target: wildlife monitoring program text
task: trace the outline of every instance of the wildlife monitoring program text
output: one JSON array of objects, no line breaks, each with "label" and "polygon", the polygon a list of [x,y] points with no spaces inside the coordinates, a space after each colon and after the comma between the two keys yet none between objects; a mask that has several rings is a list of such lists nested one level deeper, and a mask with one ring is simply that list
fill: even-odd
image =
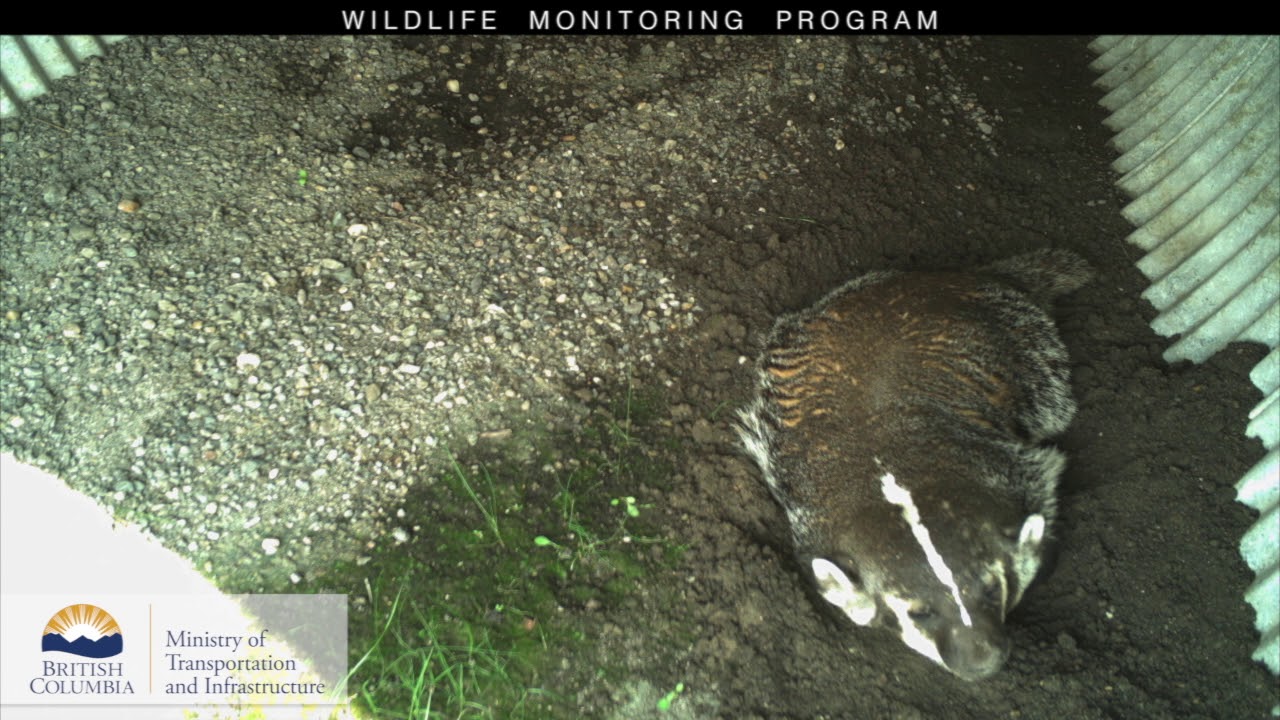
[{"label": "wildlife monitoring program text", "polygon": [[790,32],[935,32],[940,30],[937,10],[822,10],[784,9],[757,11],[749,15],[735,9],[676,10],[672,9],[656,10],[613,9],[609,10],[554,10],[546,9],[522,11],[476,10],[417,10],[398,8],[394,9],[353,9],[340,11],[343,30],[350,32],[641,32],[684,33],[759,31]]}]

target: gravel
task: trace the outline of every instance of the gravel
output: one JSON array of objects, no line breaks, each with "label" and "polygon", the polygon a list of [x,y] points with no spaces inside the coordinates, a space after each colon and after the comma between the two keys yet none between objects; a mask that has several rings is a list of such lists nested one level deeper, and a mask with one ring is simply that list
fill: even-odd
[{"label": "gravel", "polygon": [[[415,483],[434,482],[448,456],[499,439],[531,437],[576,423],[603,388],[623,386],[666,353],[678,353],[688,330],[706,315],[704,301],[665,270],[673,259],[697,260],[704,218],[727,216],[721,199],[755,197],[799,171],[776,146],[813,140],[769,110],[802,89],[810,113],[848,112],[873,135],[909,128],[918,96],[849,98],[848,77],[858,73],[901,74],[882,40],[709,38],[309,38],[140,38],[120,44],[6,125],[0,139],[4,290],[0,448],[48,469],[195,559],[208,572],[251,590],[305,581],[310,571],[382,542],[399,542],[396,517]],[[925,99],[941,115],[989,126],[970,98],[933,89]],[[714,437],[704,423],[693,428],[697,440]],[[839,130],[820,143],[843,148]],[[732,322],[726,329],[738,341],[746,331]],[[700,78],[708,64],[724,71]]]}]

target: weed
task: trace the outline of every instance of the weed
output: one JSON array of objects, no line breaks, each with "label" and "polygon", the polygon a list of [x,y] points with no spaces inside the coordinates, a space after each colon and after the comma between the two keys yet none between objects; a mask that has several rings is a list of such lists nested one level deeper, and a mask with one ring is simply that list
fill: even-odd
[{"label": "weed", "polygon": [[540,699],[555,702],[557,698],[546,690],[529,684],[530,668],[536,667],[547,647],[536,623],[509,621],[508,607],[499,603],[473,620],[466,606],[456,606],[448,600],[449,594],[414,599],[411,595],[415,572],[397,573],[398,585],[383,618],[377,610],[387,602],[379,582],[365,585],[378,633],[348,674],[347,684],[373,717],[449,718],[460,717],[483,718],[524,717]]},{"label": "weed", "polygon": [[641,507],[649,507],[648,505],[642,506],[637,504],[635,496],[627,496],[623,498],[613,498],[610,502],[611,506],[617,507],[622,506],[628,516],[634,518],[639,517]]},{"label": "weed", "polygon": [[615,413],[615,418],[609,421],[609,426],[611,438],[617,441],[625,448],[635,444],[637,439],[633,436],[632,413],[634,406],[633,390],[631,384],[628,383],[624,402],[622,407],[621,418],[617,417],[618,413]]},{"label": "weed", "polygon": [[[363,564],[334,570],[334,578],[352,580],[366,600],[365,611],[352,614],[350,646],[358,649],[348,680],[349,691],[373,718],[552,718],[577,716],[572,702],[545,689],[547,682],[580,687],[590,677],[569,679],[555,659],[576,654],[591,632],[571,626],[574,616],[564,611],[595,599],[632,593],[650,568],[632,544],[659,541],[636,534],[649,518],[631,488],[657,485],[666,473],[647,441],[653,403],[628,389],[612,417],[588,424],[565,444],[537,449],[545,463],[561,469],[548,488],[531,480],[527,465],[477,467],[448,455],[444,483],[419,485],[406,507],[435,508],[415,520],[420,530],[415,543],[386,546]],[[478,524],[468,502],[482,516]]]},{"label": "weed", "polygon": [[672,691],[669,692],[657,701],[657,709],[661,712],[665,712],[669,711],[672,704],[684,690],[684,686],[683,682],[679,682]]},{"label": "weed", "polygon": [[729,401],[725,400],[718,403],[711,411],[708,416],[708,420],[712,422],[717,422],[722,411],[731,406]]},{"label": "weed", "polygon": [[480,468],[480,475],[484,480],[488,489],[488,504],[483,503],[477,495],[461,466],[450,453],[449,458],[454,475],[462,487],[484,517],[499,545],[506,546],[499,528],[496,507],[496,495],[491,477],[485,468]]}]

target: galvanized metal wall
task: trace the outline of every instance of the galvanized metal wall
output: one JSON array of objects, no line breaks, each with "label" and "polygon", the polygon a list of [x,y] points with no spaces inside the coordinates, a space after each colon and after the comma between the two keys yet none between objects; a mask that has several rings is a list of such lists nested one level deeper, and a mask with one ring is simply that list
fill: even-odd
[{"label": "galvanized metal wall", "polygon": [[1261,641],[1253,657],[1280,675],[1280,348],[1280,153],[1280,37],[1150,37],[1106,36],[1090,45],[1099,56],[1091,66],[1102,74],[1097,84],[1109,91],[1100,103],[1112,113],[1105,124],[1117,133],[1113,142],[1122,154],[1112,166],[1123,175],[1118,185],[1134,198],[1123,213],[1137,228],[1127,239],[1147,252],[1137,266],[1153,282],[1143,295],[1161,312],[1151,325],[1160,335],[1180,337],[1164,352],[1165,359],[1202,362],[1232,341],[1261,342],[1272,350],[1249,375],[1264,397],[1250,414],[1246,433],[1261,440],[1267,453],[1237,484],[1239,501],[1259,510],[1261,517],[1240,542],[1241,553],[1258,576],[1244,596],[1255,609]]},{"label": "galvanized metal wall", "polygon": [[0,117],[8,117],[19,112],[25,102],[48,91],[55,80],[75,73],[87,58],[104,53],[107,43],[114,42],[126,36],[20,36],[2,35],[0,39]]}]

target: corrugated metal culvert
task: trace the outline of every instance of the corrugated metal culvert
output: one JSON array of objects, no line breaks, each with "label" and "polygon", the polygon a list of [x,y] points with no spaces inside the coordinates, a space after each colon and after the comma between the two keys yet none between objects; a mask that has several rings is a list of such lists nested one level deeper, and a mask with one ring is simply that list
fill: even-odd
[{"label": "corrugated metal culvert", "polygon": [[124,38],[126,36],[20,36],[2,35],[0,39],[0,117],[8,117],[18,113],[25,102],[48,91],[55,80],[76,73],[87,58],[105,53],[107,44]]},{"label": "corrugated metal culvert", "polygon": [[1239,501],[1259,510],[1261,517],[1240,542],[1241,553],[1258,576],[1244,597],[1254,607],[1261,641],[1253,657],[1280,675],[1280,419],[1280,214],[1280,37],[1099,37],[1090,47],[1099,55],[1092,67],[1103,74],[1097,83],[1109,91],[1101,102],[1112,113],[1107,121],[1121,156],[1112,166],[1124,175],[1118,184],[1134,198],[1123,213],[1138,228],[1127,240],[1147,252],[1137,266],[1153,282],[1143,295],[1161,312],[1151,326],[1164,336],[1180,335],[1165,353],[1165,359],[1202,362],[1232,341],[1261,342],[1272,350],[1249,375],[1264,397],[1250,414],[1246,433],[1261,440],[1267,453],[1237,484]]}]

